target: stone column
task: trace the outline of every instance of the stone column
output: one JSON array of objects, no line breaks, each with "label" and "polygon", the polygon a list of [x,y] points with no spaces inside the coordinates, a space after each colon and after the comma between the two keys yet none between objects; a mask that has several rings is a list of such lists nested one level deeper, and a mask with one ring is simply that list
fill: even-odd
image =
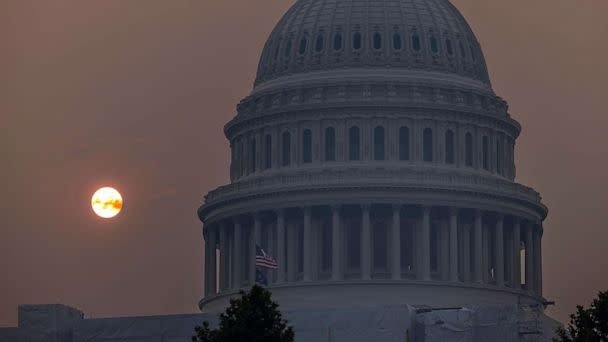
[{"label": "stone column", "polygon": [[287,282],[295,282],[296,278],[298,263],[297,259],[296,246],[297,241],[298,237],[298,232],[299,226],[294,222],[289,222],[287,225],[287,255],[288,253],[287,262],[288,260],[287,269]]},{"label": "stone column", "polygon": [[450,245],[449,249],[450,253],[450,258],[449,262],[450,266],[450,281],[457,282],[458,280],[458,212],[459,212],[457,208],[450,208],[450,224],[449,228],[450,232],[449,236],[450,240]]},{"label": "stone column", "polygon": [[441,219],[438,223],[439,230],[440,228],[437,244],[438,251],[437,249],[439,263],[440,267],[439,268],[440,279],[447,282],[450,278],[450,224],[449,219],[447,220]]},{"label": "stone column", "polygon": [[431,226],[430,219],[431,207],[422,207],[423,216],[422,214],[421,234],[420,238],[421,246],[421,255],[419,259],[420,263],[419,272],[419,279],[424,280],[431,280],[430,267],[430,234]]},{"label": "stone column", "polygon": [[361,242],[361,277],[363,280],[367,280],[371,279],[371,238],[370,215],[370,204],[365,204],[361,206],[362,212],[362,219]]},{"label": "stone column", "polygon": [[332,280],[336,281],[343,279],[341,254],[341,243],[342,239],[341,232],[341,225],[340,206],[332,206]]},{"label": "stone column", "polygon": [[526,290],[530,292],[534,292],[534,277],[533,254],[533,225],[529,224],[526,224],[525,231],[526,231],[525,240],[525,263],[526,271],[525,269],[526,283]]},{"label": "stone column", "polygon": [[242,228],[241,224],[238,219],[234,219],[234,245],[233,256],[232,260],[234,273],[233,276],[233,289],[239,289],[242,285],[242,276],[243,272],[242,267],[243,257],[242,259],[243,239]]},{"label": "stone column", "polygon": [[540,296],[542,295],[542,284],[541,280],[542,276],[541,245],[541,236],[540,225],[535,225],[533,233],[533,242],[534,250],[533,254],[534,258],[534,293]]},{"label": "stone column", "polygon": [[393,205],[392,210],[392,221],[391,244],[390,248],[391,252],[391,258],[390,262],[391,268],[391,280],[401,280],[401,222],[400,213],[401,205]]},{"label": "stone column", "polygon": [[521,264],[520,255],[520,242],[521,238],[520,231],[520,222],[518,218],[514,218],[513,226],[512,253],[512,262],[513,264],[511,269],[512,273],[511,280],[512,278],[512,287],[517,290],[521,289],[521,275],[520,262]]},{"label": "stone column", "polygon": [[259,213],[254,213],[254,223],[249,243],[250,243],[250,254],[249,256],[250,260],[248,260],[249,264],[249,284],[255,284],[256,272],[256,246],[261,246],[261,219]]},{"label": "stone column", "polygon": [[505,276],[504,267],[504,217],[502,214],[498,214],[496,223],[495,232],[495,261],[496,259],[495,271],[496,285],[500,287],[504,286],[504,274]]},{"label": "stone column", "polygon": [[470,241],[471,227],[468,223],[463,226],[463,254],[462,252],[463,258],[463,282],[471,282],[471,274],[470,270],[471,260],[471,250]]},{"label": "stone column", "polygon": [[209,232],[210,257],[209,272],[207,273],[209,276],[210,295],[215,295],[217,292],[217,258],[216,254],[217,238],[218,233],[217,229],[214,229]]},{"label": "stone column", "polygon": [[283,209],[279,209],[276,214],[277,216],[277,254],[276,259],[278,264],[277,277],[277,282],[281,283],[285,282],[286,268],[285,242],[285,212]]},{"label": "stone column", "polygon": [[482,234],[483,229],[482,222],[482,213],[479,209],[475,211],[474,228],[474,251],[473,255],[474,265],[474,282],[479,283],[483,283],[483,272],[482,268],[483,250],[482,245],[483,241]]},{"label": "stone column", "polygon": [[203,228],[204,248],[204,254],[203,277],[203,291],[204,297],[208,297],[210,292],[210,282],[209,278],[210,268],[210,239],[208,229]]},{"label": "stone column", "polygon": [[304,207],[304,220],[303,243],[303,281],[311,281],[312,261],[312,234],[311,211],[311,207]]},{"label": "stone column", "polygon": [[228,273],[229,269],[228,246],[228,236],[227,231],[228,227],[227,224],[222,224],[220,228],[219,238],[220,252],[220,293],[228,288],[228,284],[229,278]]}]

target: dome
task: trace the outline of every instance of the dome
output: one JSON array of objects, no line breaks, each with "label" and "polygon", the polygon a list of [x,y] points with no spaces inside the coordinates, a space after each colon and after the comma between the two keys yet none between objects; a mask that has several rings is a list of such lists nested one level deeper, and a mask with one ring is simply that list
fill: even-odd
[{"label": "dome", "polygon": [[266,43],[260,59],[255,86],[288,75],[335,69],[381,68],[435,71],[457,75],[480,82],[486,86],[490,85],[486,64],[481,48],[469,25],[456,8],[447,0],[298,0],[277,24]]}]

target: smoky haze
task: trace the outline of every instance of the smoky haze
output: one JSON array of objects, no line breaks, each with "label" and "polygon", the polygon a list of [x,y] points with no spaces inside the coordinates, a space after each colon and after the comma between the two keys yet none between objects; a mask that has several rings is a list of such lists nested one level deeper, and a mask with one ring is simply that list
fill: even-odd
[{"label": "smoky haze", "polygon": [[[222,132],[223,125],[235,115],[235,105],[250,91],[261,50],[270,30],[293,1],[260,0],[204,1],[35,1],[7,0],[0,5],[0,38],[4,49],[0,56],[0,176],[3,194],[0,198],[0,326],[15,325],[17,304],[59,302],[74,306],[95,317],[195,312],[202,292],[203,241],[196,211],[206,192],[228,181],[228,146]],[[550,209],[543,240],[544,295],[558,304],[548,313],[563,321],[576,305],[588,303],[598,290],[608,289],[608,261],[605,250],[608,234],[606,223],[608,196],[606,148],[608,61],[608,3],[604,0],[519,0],[503,1],[453,0],[474,29],[482,45],[495,91],[509,102],[511,115],[524,126],[517,144],[517,180],[539,190]],[[94,216],[90,208],[90,196],[100,186],[114,186],[122,192],[125,201],[122,213],[114,220],[104,221]]]}]

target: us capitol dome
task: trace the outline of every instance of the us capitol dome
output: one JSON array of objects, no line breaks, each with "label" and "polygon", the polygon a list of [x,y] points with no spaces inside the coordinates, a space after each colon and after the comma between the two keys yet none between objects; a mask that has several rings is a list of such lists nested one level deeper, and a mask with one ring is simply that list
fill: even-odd
[{"label": "us capitol dome", "polygon": [[238,290],[256,282],[256,251],[258,247],[277,261],[277,270],[264,270],[270,291],[285,311],[325,308],[360,308],[398,304],[432,308],[484,305],[529,305],[543,308],[541,242],[547,209],[537,191],[516,182],[514,148],[522,127],[510,116],[507,103],[493,91],[481,46],[461,13],[447,0],[297,0],[275,27],[264,46],[252,92],[238,104],[236,116],[223,128],[231,150],[230,183],[208,193],[197,214],[204,225],[205,249],[205,291],[199,306],[203,312],[221,312]]}]

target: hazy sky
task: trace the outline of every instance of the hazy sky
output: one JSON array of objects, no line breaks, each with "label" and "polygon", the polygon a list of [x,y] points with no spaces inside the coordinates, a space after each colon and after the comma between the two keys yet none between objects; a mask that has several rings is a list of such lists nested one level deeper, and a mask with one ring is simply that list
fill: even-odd
[{"label": "hazy sky", "polygon": [[[75,306],[94,317],[195,312],[202,290],[202,235],[196,212],[206,192],[228,181],[228,147],[221,128],[235,113],[235,104],[250,91],[261,48],[271,29],[293,1],[268,0],[134,1],[47,1],[3,0],[0,5],[0,153],[0,326],[15,325],[17,304],[59,302]],[[511,113],[524,127],[517,144],[518,181],[538,189],[550,209],[543,242],[544,294],[558,303],[549,313],[563,321],[578,303],[588,303],[598,290],[608,290],[607,224],[608,184],[607,110],[608,58],[608,2],[604,0],[454,0],[474,29],[484,49],[495,91],[509,102]],[[122,191],[126,207],[116,220],[102,222],[90,210],[90,195],[101,185],[113,185]]]}]

